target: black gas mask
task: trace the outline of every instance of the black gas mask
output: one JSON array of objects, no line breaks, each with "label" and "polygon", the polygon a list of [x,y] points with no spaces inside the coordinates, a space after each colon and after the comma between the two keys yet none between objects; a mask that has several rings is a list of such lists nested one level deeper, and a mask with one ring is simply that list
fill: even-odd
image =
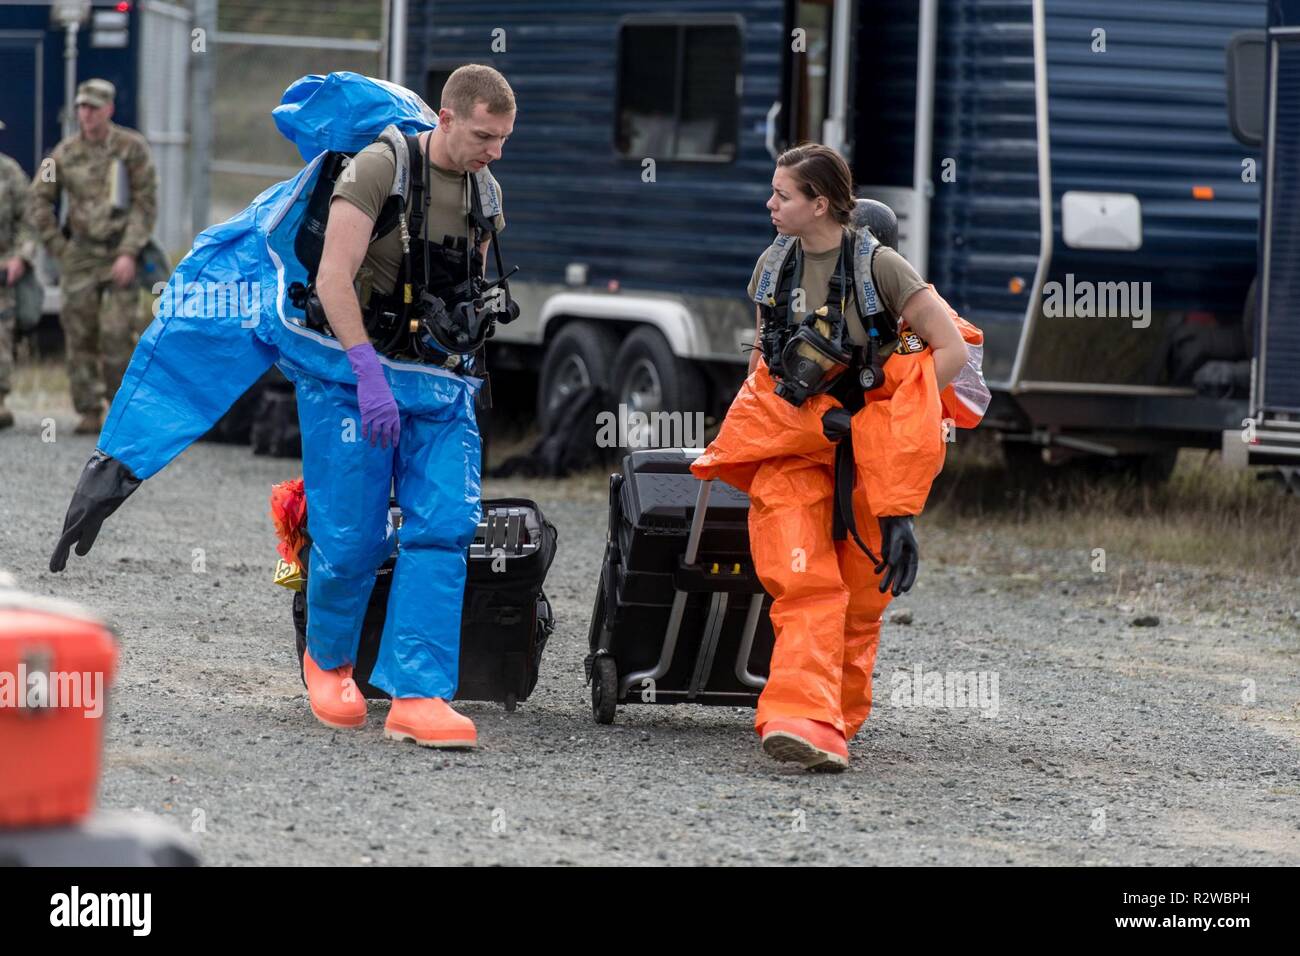
[{"label": "black gas mask", "polygon": [[796,407],[801,406],[809,396],[827,391],[847,369],[852,359],[852,353],[843,343],[828,316],[828,309],[824,306],[805,319],[789,338],[781,353],[782,376],[775,389],[776,394]]},{"label": "black gas mask", "polygon": [[419,293],[410,310],[412,329],[420,343],[453,355],[475,353],[493,333],[497,322],[508,323],[520,315],[519,307],[509,295],[506,280],[512,271],[486,285],[470,278],[452,289],[448,296],[454,304],[449,306],[445,300],[426,288]]},{"label": "black gas mask", "polygon": [[416,301],[412,304],[410,316],[413,330],[422,343],[450,354],[466,354],[476,352],[493,333],[497,322],[508,323],[519,316],[519,306],[507,295],[491,295],[492,288],[502,283],[505,279],[499,279],[490,285],[477,290],[473,297],[461,299],[450,306],[441,298],[427,289],[420,292]]}]

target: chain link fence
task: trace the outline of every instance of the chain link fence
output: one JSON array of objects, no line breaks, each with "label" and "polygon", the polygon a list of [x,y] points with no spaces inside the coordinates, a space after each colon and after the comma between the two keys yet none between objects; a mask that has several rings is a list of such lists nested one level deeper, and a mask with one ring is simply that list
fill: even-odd
[{"label": "chain link fence", "polygon": [[389,0],[285,0],[269,6],[257,0],[219,0],[216,72],[210,121],[213,125],[210,222],[222,221],[237,212],[265,188],[296,173],[303,164],[295,149],[276,129],[270,115],[287,85],[303,75],[344,70],[385,77]]}]

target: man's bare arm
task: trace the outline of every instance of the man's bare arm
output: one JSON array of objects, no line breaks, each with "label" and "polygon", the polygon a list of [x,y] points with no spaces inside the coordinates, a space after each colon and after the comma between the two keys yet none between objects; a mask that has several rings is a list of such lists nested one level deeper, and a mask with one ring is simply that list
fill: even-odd
[{"label": "man's bare arm", "polygon": [[353,281],[366,255],[375,221],[350,202],[336,198],[331,203],[321,259],[316,281],[316,290],[330,326],[336,338],[345,349],[368,342]]}]

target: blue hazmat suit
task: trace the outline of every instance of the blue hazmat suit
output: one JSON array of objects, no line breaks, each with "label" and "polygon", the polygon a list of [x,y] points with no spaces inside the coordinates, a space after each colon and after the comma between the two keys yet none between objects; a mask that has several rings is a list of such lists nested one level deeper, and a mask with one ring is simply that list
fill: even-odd
[{"label": "blue hazmat suit", "polygon": [[[294,241],[327,150],[353,152],[367,146],[390,123],[409,135],[433,128],[437,118],[416,95],[401,87],[352,73],[307,76],[290,85],[273,114],[278,129],[295,144],[308,164],[296,177],[268,188],[234,218],[202,231],[159,297],[155,319],[141,338],[73,498],[50,570],[62,570],[70,547],[85,555],[104,521],[137,487],[203,435],[274,362],[295,385],[302,434],[304,483],[309,510],[308,653],[324,670],[355,662],[362,622],[378,567],[397,547],[397,557],[380,652],[370,682],[395,697],[454,697],[458,677],[461,610],[468,549],[480,516],[480,442],[473,405],[481,380],[420,363],[379,359],[401,415],[401,440],[396,448],[373,446],[362,437],[354,373],[339,342],[308,328],[286,294],[292,282],[306,282],[306,269],[294,254]],[[390,482],[404,517],[398,533],[389,522]]]}]

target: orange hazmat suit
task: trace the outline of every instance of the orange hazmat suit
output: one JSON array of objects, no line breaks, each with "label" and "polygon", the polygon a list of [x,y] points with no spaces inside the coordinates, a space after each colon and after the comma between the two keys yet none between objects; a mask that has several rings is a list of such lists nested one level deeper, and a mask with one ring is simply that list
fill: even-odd
[{"label": "orange hazmat suit", "polygon": [[[879,591],[880,573],[854,540],[832,540],[835,444],[823,434],[823,414],[842,405],[829,394],[815,394],[797,408],[778,395],[766,363],[761,359],[736,396],[714,441],[691,467],[696,478],[722,480],[750,495],[749,542],[758,577],[773,599],[771,617],[776,637],[767,684],[758,701],[755,728],[774,718],[807,718],[830,724],[850,740],[868,717],[872,702],[872,677],[883,613],[893,595]],[[884,382],[866,395],[866,404],[851,419],[855,474],[852,502],[858,530],[868,548],[881,555],[880,516],[919,515],[945,459],[945,443],[954,427],[975,427],[988,403],[979,367],[983,333],[948,309],[973,356],[954,382],[939,393],[931,348],[891,354],[884,363]],[[904,327],[899,339],[916,347],[919,342]]]}]

